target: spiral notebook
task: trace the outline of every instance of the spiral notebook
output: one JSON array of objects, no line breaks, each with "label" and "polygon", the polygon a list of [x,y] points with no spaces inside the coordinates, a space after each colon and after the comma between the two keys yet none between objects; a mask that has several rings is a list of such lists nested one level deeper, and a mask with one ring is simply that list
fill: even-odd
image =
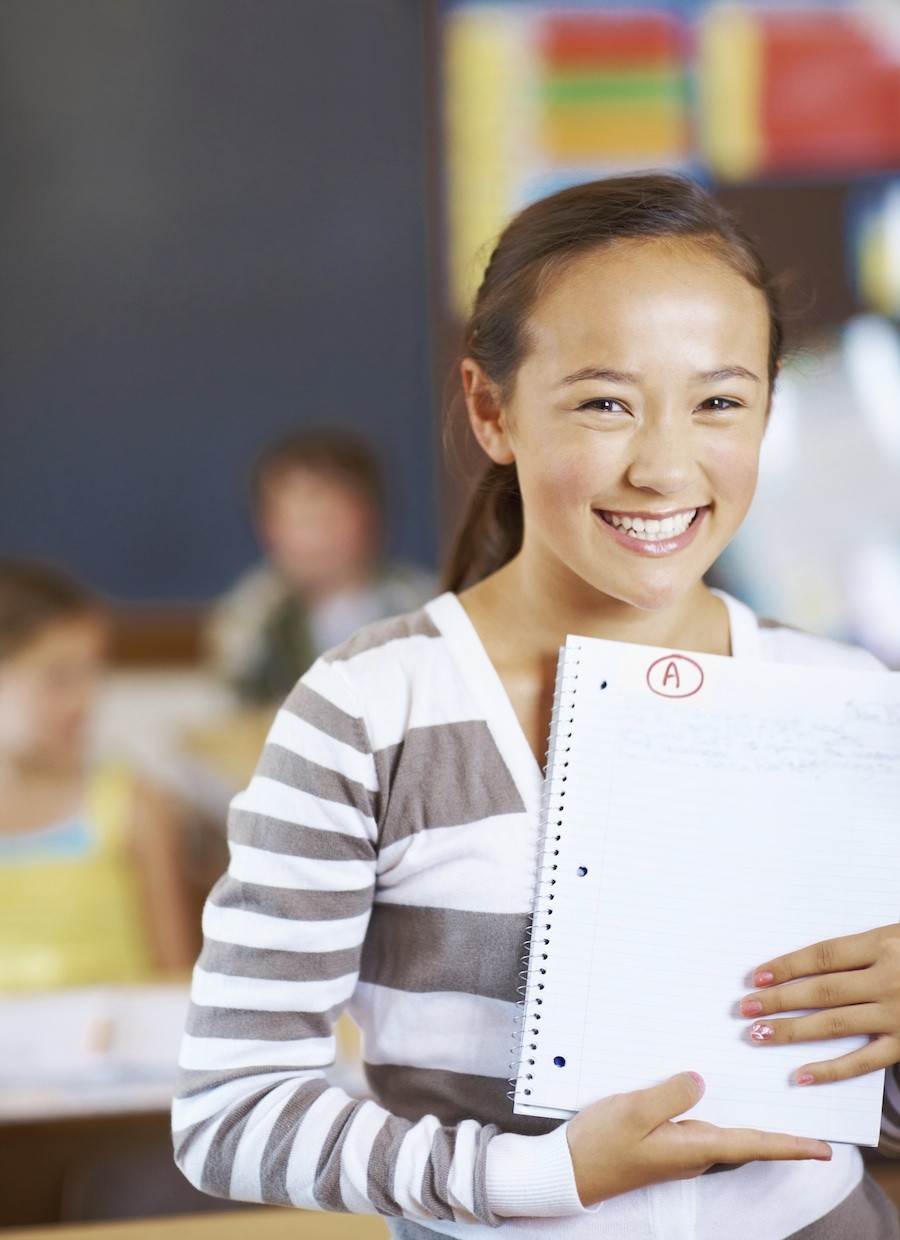
[{"label": "spiral notebook", "polygon": [[754,968],[768,959],[811,943],[899,921],[900,902],[900,675],[753,662],[571,636],[560,654],[543,801],[543,835],[522,1009],[514,1108],[520,1114],[567,1117],[599,1097],[652,1085],[681,1070],[701,1072],[707,1093],[690,1115],[712,1122],[869,1145],[877,1143],[884,1072],[829,1085],[798,1087],[791,1076],[804,1063],[836,1056],[867,1042],[864,1037],[784,1047],[749,1043],[749,1021],[735,1012]]}]

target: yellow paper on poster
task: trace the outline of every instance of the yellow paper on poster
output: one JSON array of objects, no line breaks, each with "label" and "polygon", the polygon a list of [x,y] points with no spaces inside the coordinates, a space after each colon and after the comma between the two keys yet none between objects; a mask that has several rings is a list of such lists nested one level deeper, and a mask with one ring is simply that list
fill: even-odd
[{"label": "yellow paper on poster", "polygon": [[555,159],[578,161],[637,158],[661,160],[688,154],[688,133],[685,115],[678,109],[664,110],[655,105],[648,106],[615,104],[605,104],[595,107],[582,106],[577,109],[553,109],[544,114],[540,138],[544,150]]},{"label": "yellow paper on poster", "polygon": [[724,180],[735,182],[752,178],[761,168],[765,156],[761,114],[765,72],[762,33],[758,19],[744,8],[730,5],[713,8],[700,26],[699,47],[700,138],[704,155],[715,173]]},{"label": "yellow paper on poster", "polygon": [[450,293],[452,305],[461,316],[467,314],[486,262],[485,250],[500,231],[513,210],[512,163],[518,137],[517,126],[527,105],[521,94],[528,54],[528,38],[521,18],[502,10],[461,8],[452,14],[445,28],[445,66],[447,194]]}]

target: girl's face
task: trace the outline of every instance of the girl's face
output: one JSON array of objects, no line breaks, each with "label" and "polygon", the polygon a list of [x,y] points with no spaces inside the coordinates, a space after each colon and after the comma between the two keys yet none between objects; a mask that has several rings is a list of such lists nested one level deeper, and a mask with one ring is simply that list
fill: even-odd
[{"label": "girl's face", "polygon": [[104,669],[108,632],[106,622],[98,616],[87,614],[53,622],[47,625],[28,643],[0,664],[0,756],[16,758],[62,760],[78,758],[84,750],[88,727]]},{"label": "girl's face", "polygon": [[[752,501],[769,400],[768,366],[769,320],[764,295],[703,246],[667,239],[620,243],[574,260],[536,303],[528,322],[529,347],[508,402],[495,408],[494,418],[472,417],[479,439],[496,462],[516,461],[525,514],[524,559],[555,587],[587,586],[609,598],[642,609],[662,609],[686,597],[732,537]],[[470,408],[485,407],[483,381],[470,363],[466,379]]]}]

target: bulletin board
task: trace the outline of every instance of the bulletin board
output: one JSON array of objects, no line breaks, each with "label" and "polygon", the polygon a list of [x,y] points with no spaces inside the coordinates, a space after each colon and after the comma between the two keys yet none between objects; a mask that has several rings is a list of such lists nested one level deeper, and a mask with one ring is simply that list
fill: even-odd
[{"label": "bulletin board", "polygon": [[447,299],[455,314],[465,314],[492,240],[512,214],[533,199],[597,176],[652,168],[686,172],[712,185],[865,177],[893,171],[900,163],[900,7],[840,0],[825,3],[777,3],[635,2],[618,4],[543,0],[458,0],[442,5]]}]

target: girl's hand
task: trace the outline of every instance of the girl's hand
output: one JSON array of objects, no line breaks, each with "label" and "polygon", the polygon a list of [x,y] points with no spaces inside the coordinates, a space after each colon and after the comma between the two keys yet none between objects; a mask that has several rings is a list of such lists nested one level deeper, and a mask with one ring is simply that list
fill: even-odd
[{"label": "girl's hand", "polygon": [[822,1141],[752,1130],[720,1128],[701,1121],[674,1119],[698,1103],[705,1089],[699,1075],[682,1072],[659,1085],[634,1092],[607,1097],[585,1108],[568,1123],[567,1135],[579,1197],[584,1205],[591,1205],[617,1195],[658,1182],[694,1178],[716,1163],[741,1163],[754,1160],[831,1159],[832,1149]]},{"label": "girl's hand", "polygon": [[[751,1040],[760,1045],[792,1043],[865,1034],[870,1040],[867,1046],[834,1059],[800,1066],[795,1075],[796,1083],[804,1085],[835,1081],[867,1074],[900,1061],[900,925],[889,925],[866,932],[823,941],[767,962],[754,971],[753,984],[762,988],[741,1000],[740,1011],[743,1016],[757,1018],[750,1031]],[[811,1015],[775,1020],[766,1019],[777,1012],[819,1008]]]}]

